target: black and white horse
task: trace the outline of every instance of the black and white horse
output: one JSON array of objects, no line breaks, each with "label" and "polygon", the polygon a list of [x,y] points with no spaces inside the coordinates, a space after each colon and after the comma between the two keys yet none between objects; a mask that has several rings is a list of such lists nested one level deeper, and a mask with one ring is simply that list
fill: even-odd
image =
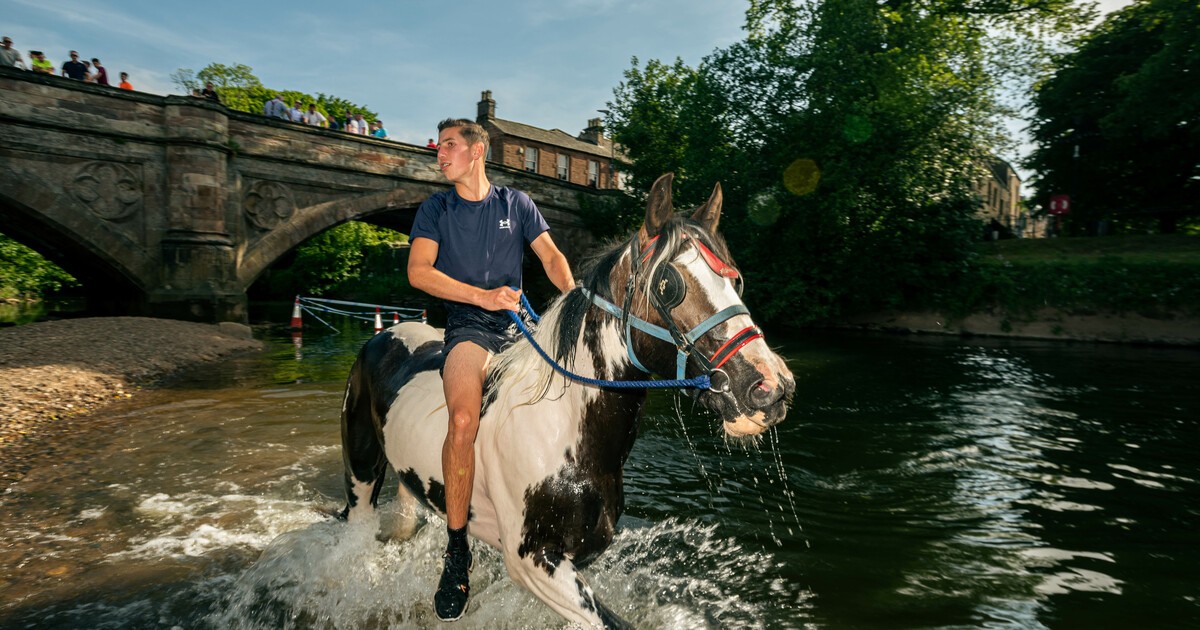
[{"label": "black and white horse", "polygon": [[[712,388],[688,390],[699,402],[719,416],[728,437],[754,437],[783,420],[795,382],[783,359],[769,348],[741,300],[741,279],[717,228],[722,204],[720,185],[690,219],[672,215],[671,175],[664,175],[652,188],[643,227],[625,241],[595,259],[582,273],[583,285],[558,298],[543,316],[534,338],[558,363],[577,375],[602,380],[647,379],[646,371],[683,378],[709,375]],[[469,516],[469,533],[500,550],[510,576],[568,620],[588,626],[622,627],[627,624],[599,602],[579,571],[608,548],[624,507],[623,467],[637,434],[646,391],[584,384],[556,373],[524,339],[496,357],[489,369],[475,451],[476,472]],[[448,423],[440,372],[443,363],[441,331],[420,323],[401,323],[372,338],[363,348],[350,373],[343,407],[342,430],[347,506],[343,514],[352,522],[371,515],[389,462],[401,476],[399,502],[420,503],[445,518],[441,454]],[[415,509],[403,509],[411,517],[402,526],[409,534],[415,526]]]}]

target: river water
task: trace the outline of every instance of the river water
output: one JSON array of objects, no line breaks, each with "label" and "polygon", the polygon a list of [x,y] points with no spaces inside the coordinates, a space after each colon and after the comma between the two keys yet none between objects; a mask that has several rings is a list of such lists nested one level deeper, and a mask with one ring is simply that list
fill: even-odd
[{"label": "river water", "polygon": [[[788,419],[755,447],[726,444],[712,419],[669,393],[654,393],[626,471],[627,510],[615,543],[588,572],[590,583],[609,606],[642,628],[1200,628],[1200,352],[1190,349],[936,337],[823,333],[772,337],[797,375],[797,393]],[[375,532],[394,518],[392,482],[382,498],[381,524],[351,528],[325,516],[342,505],[338,414],[342,384],[355,352],[372,332],[345,321],[340,335],[310,327],[298,347],[281,328],[259,330],[269,349],[190,371],[168,386],[108,407],[61,447],[55,464],[35,471],[0,498],[0,628],[446,628],[433,618],[430,603],[445,537],[439,521],[422,528],[411,541],[379,541]],[[559,628],[562,620],[505,577],[499,554],[477,542],[472,601],[458,628]]]}]

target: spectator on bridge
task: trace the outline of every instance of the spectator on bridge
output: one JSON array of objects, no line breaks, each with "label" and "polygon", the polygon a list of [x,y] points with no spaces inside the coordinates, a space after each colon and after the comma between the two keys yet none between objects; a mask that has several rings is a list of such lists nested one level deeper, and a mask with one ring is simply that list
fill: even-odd
[{"label": "spectator on bridge", "polygon": [[46,59],[42,51],[30,50],[31,68],[34,72],[51,75],[55,74],[53,64]]},{"label": "spectator on bridge", "polygon": [[429,138],[426,147],[429,148],[433,149],[437,149],[437,144],[435,140],[431,138]]},{"label": "spectator on bridge", "polygon": [[200,93],[201,97],[218,104],[222,104],[220,98],[212,82],[207,82],[204,89]]},{"label": "spectator on bridge", "polygon": [[368,124],[364,119],[362,113],[356,113],[348,126],[348,132],[361,135],[369,135]]},{"label": "spectator on bridge", "polygon": [[303,114],[303,122],[309,126],[324,127],[327,121],[326,117],[315,109],[315,104],[309,104],[307,111]]},{"label": "spectator on bridge", "polygon": [[13,42],[10,37],[4,36],[0,42],[0,66],[7,67],[17,67],[18,65],[23,69],[28,69],[19,52],[12,46]]},{"label": "spectator on bridge", "polygon": [[371,135],[377,138],[384,139],[388,139],[389,137],[387,131],[383,126],[383,122],[380,120],[371,123],[372,130]]},{"label": "spectator on bridge", "polygon": [[79,61],[79,54],[75,51],[70,51],[70,60],[63,63],[61,70],[61,76],[68,77],[75,80],[86,81],[88,74],[88,68],[84,63]]},{"label": "spectator on bridge", "polygon": [[290,118],[286,104],[279,95],[275,95],[271,100],[267,101],[264,107],[264,115],[270,118],[273,118],[289,120]]},{"label": "spectator on bridge", "polygon": [[301,108],[302,104],[300,100],[295,100],[291,108],[288,109],[288,113],[289,117],[292,122],[303,123],[304,121],[304,112]]},{"label": "spectator on bridge", "polygon": [[119,88],[126,90],[132,90],[134,89],[132,85],[128,80],[129,76],[127,72],[120,72],[120,81]]},{"label": "spectator on bridge", "polygon": [[88,80],[99,85],[109,86],[109,83],[106,69],[101,64],[100,60],[96,58],[92,58],[91,63],[95,70],[95,72]]}]

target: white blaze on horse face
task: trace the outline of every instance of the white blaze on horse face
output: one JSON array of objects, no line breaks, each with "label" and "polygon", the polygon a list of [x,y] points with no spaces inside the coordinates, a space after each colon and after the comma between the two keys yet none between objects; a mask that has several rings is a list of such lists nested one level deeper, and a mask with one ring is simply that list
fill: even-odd
[{"label": "white blaze on horse face", "polygon": [[[714,307],[714,313],[743,302],[730,279],[722,277],[712,270],[696,248],[692,247],[675,262],[686,270],[700,287],[705,297]],[[763,337],[752,340],[729,360],[736,360],[737,356],[749,362],[762,377],[764,385],[774,388],[778,386],[781,378],[793,378],[782,358],[770,349]],[[743,405],[742,395],[746,392],[733,392],[741,413],[722,423],[727,435],[737,438],[759,435],[768,428],[766,413]],[[707,333],[721,339],[729,339],[754,323],[749,314],[739,314],[723,322]]]}]

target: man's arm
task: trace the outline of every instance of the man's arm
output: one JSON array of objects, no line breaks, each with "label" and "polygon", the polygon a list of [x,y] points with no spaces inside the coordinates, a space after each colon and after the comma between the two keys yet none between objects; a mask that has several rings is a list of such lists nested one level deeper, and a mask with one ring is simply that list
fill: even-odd
[{"label": "man's arm", "polygon": [[410,242],[409,258],[407,270],[410,285],[415,288],[435,297],[456,302],[471,304],[490,311],[507,310],[518,311],[520,292],[507,287],[485,290],[457,281],[435,268],[439,247],[437,242],[429,238],[417,237]]},{"label": "man's arm", "polygon": [[564,294],[574,288],[575,283],[567,260],[558,248],[547,231],[540,234],[531,244],[532,249],[541,261],[548,278]]}]

